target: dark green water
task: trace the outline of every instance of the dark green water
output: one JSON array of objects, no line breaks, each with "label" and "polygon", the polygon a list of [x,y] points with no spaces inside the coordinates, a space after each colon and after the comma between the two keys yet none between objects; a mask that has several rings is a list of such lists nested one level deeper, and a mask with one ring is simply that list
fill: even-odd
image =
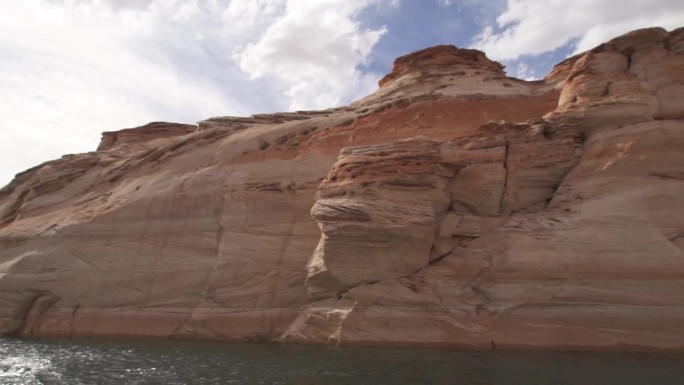
[{"label": "dark green water", "polygon": [[338,348],[268,344],[234,344],[202,342],[105,340],[29,340],[0,338],[0,384],[250,384],[295,384],[300,385],[371,384],[375,385],[392,384],[532,385],[536,384],[603,385],[657,384],[675,385],[684,384],[684,354],[628,354],[524,351],[464,351],[433,349]]}]

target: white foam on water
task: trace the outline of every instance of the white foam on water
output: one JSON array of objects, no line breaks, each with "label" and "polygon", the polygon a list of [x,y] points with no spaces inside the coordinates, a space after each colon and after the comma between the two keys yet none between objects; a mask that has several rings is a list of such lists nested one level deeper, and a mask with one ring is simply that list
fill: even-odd
[{"label": "white foam on water", "polygon": [[45,379],[56,380],[60,377],[58,373],[54,373],[52,363],[49,358],[43,357],[38,354],[23,354],[10,357],[5,357],[0,359],[0,383],[5,384],[18,384],[27,385],[53,383],[51,382],[44,382]]}]

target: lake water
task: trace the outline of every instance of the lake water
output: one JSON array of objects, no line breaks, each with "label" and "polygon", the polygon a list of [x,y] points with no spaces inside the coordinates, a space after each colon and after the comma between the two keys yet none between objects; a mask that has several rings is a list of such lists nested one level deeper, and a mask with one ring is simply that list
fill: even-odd
[{"label": "lake water", "polygon": [[0,384],[118,384],[258,384],[334,385],[339,384],[372,385],[395,384],[532,385],[536,384],[601,385],[675,385],[684,384],[684,354],[635,354],[517,351],[466,351],[435,349],[339,348],[270,344],[236,344],[209,342],[137,340],[48,340],[0,338]]}]

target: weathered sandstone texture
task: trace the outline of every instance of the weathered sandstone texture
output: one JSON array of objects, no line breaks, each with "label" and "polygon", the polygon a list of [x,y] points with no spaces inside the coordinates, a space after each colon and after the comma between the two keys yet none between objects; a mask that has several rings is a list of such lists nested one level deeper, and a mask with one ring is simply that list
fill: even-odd
[{"label": "weathered sandstone texture", "polygon": [[653,28],[632,32],[558,64],[543,81],[528,82],[506,77],[501,66],[480,52],[440,45],[399,58],[377,92],[348,106],[326,110],[206,119],[197,126],[160,123],[104,134],[97,152],[64,156],[21,173],[0,192],[0,333],[47,336],[130,336],[321,343],[472,347],[545,347],[587,349],[684,349],[684,28],[670,32]]}]

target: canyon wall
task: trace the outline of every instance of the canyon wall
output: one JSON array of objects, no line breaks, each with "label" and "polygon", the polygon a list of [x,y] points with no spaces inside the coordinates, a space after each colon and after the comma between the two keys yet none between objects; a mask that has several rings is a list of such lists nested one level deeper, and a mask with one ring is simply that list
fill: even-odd
[{"label": "canyon wall", "polygon": [[66,156],[22,172],[0,192],[0,333],[30,336],[121,336],[315,343],[466,347],[645,348],[680,349],[684,346],[684,58],[684,31],[653,28],[632,32],[558,64],[543,81],[528,82],[504,76],[503,68],[478,51],[440,45],[399,58],[376,92],[347,106],[325,110],[206,119],[196,126],[159,122],[105,134],[96,152]]}]

